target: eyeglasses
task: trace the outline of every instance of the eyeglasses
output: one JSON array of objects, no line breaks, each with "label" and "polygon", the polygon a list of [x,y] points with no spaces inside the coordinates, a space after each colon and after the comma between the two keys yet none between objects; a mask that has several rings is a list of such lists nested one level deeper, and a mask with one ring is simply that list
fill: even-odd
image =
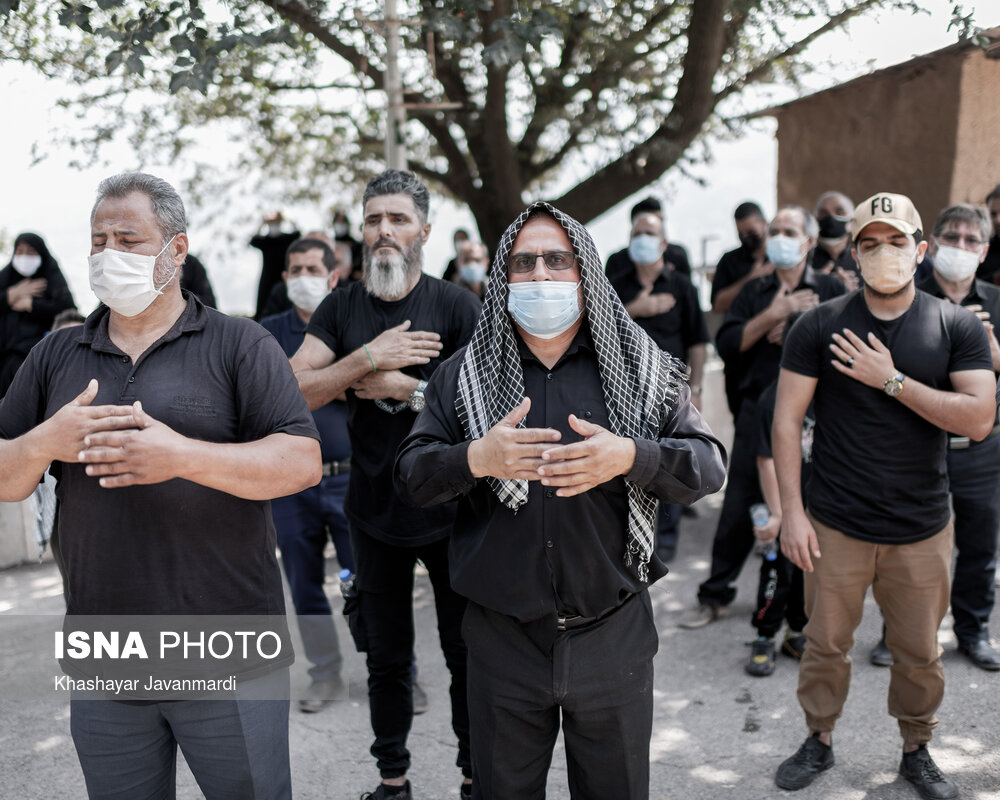
[{"label": "eyeglasses", "polygon": [[982,239],[972,236],[967,236],[952,232],[941,234],[938,239],[942,242],[950,246],[960,246],[964,242],[970,249],[979,249],[985,243]]},{"label": "eyeglasses", "polygon": [[532,272],[539,258],[543,259],[546,267],[551,270],[558,271],[570,269],[578,259],[573,253],[562,251],[551,251],[546,253],[536,254],[517,254],[510,257],[508,264],[510,272],[521,274]]}]

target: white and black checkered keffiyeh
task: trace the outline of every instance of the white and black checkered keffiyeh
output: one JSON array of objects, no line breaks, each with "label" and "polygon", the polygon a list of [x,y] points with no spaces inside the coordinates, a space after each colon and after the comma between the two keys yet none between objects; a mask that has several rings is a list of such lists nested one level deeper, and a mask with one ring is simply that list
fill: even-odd
[{"label": "white and black checkered keffiyeh", "polygon": [[[644,331],[632,321],[606,277],[591,235],[579,222],[541,200],[526,208],[503,234],[496,253],[481,316],[467,348],[459,374],[456,407],[465,435],[471,439],[481,438],[523,399],[525,392],[524,378],[515,335],[507,305],[509,291],[506,279],[509,254],[519,231],[533,212],[546,211],[566,230],[580,263],[586,317],[597,356],[611,430],[617,436],[657,440],[661,424],[675,404],[686,369],[679,360],[660,350]],[[631,482],[626,481],[628,498],[628,533],[624,564],[635,569],[640,580],[648,581],[648,565],[653,549],[657,498]],[[528,481],[487,478],[489,484],[501,502],[515,511],[528,500]]]}]

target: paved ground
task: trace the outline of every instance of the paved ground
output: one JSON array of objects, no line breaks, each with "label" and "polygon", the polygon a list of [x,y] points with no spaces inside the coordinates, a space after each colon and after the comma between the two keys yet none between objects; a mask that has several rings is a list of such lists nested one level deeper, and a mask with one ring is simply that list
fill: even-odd
[{"label": "paved ground", "polygon": [[[660,800],[755,800],[793,796],[805,800],[893,800],[918,796],[897,774],[900,746],[896,725],[886,714],[888,671],[868,665],[867,652],[878,636],[878,613],[870,598],[859,633],[851,695],[834,739],[837,765],[808,788],[793,794],[777,790],[772,779],[776,766],[796,749],[806,733],[795,697],[796,662],[781,656],[774,676],[762,679],[749,678],[741,668],[752,632],[749,622],[756,582],[756,563],[744,570],[732,616],[696,632],[677,628],[679,615],[693,604],[697,583],[704,578],[720,497],[711,497],[697,505],[698,519],[683,519],[680,550],[670,574],[651,589],[660,631],[660,651],[656,660],[654,732],[652,742],[651,797]],[[68,706],[63,702],[17,699],[18,678],[38,644],[39,614],[59,614],[63,608],[59,580],[53,564],[0,571],[0,800],[39,800],[84,798],[83,782],[69,735]],[[364,689],[366,677],[363,660],[351,651],[346,660],[350,694],[318,715],[291,711],[291,748],[295,795],[302,800],[353,800],[377,784],[377,773],[367,751],[371,738]],[[1000,673],[980,672],[957,653],[948,620],[941,631],[947,687],[933,752],[940,766],[958,783],[963,799],[1000,800]],[[460,778],[454,763],[456,748],[449,724],[446,673],[437,647],[431,588],[425,577],[418,579],[415,602],[421,681],[430,696],[430,711],[416,718],[409,742],[415,758],[410,775],[416,799],[435,800],[457,797]],[[564,752],[558,749],[550,775],[548,797],[567,798]],[[178,797],[184,800],[203,798],[182,764]],[[305,665],[293,666],[293,693],[306,687]],[[721,435],[726,435],[725,417],[715,408],[707,413]],[[343,625],[341,643],[348,649],[349,638]],[[1000,613],[993,614],[994,630],[1000,630]]]}]

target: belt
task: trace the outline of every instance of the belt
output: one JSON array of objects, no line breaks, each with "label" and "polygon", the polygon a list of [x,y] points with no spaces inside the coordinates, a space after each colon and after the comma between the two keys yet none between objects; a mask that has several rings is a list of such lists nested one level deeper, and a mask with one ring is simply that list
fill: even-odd
[{"label": "belt", "polygon": [[[956,450],[967,449],[974,443],[968,436],[949,436],[949,449]],[[1000,425],[996,425],[991,431],[982,441],[986,441],[996,435],[1000,430]]]},{"label": "belt", "polygon": [[351,468],[349,459],[344,461],[335,461],[323,463],[323,471],[322,473],[324,477],[336,476],[349,473]]}]

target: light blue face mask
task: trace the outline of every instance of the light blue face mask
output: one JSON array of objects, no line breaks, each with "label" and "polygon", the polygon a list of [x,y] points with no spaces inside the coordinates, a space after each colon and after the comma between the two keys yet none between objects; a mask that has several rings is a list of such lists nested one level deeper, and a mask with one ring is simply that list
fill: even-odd
[{"label": "light blue face mask", "polygon": [[463,282],[470,284],[474,284],[482,282],[485,278],[486,272],[486,268],[484,264],[476,262],[470,262],[463,264],[460,268],[460,277]]},{"label": "light blue face mask", "polygon": [[660,257],[662,253],[661,246],[662,241],[659,237],[649,234],[639,234],[631,239],[628,250],[629,256],[635,264],[651,264],[657,261]]},{"label": "light blue face mask", "polygon": [[789,269],[797,265],[802,260],[801,239],[778,235],[769,237],[766,246],[767,259],[779,269]]},{"label": "light blue face mask", "polygon": [[548,280],[509,283],[508,310],[519,327],[527,333],[542,339],[551,339],[566,331],[579,319],[581,312],[578,296],[578,282]]}]

